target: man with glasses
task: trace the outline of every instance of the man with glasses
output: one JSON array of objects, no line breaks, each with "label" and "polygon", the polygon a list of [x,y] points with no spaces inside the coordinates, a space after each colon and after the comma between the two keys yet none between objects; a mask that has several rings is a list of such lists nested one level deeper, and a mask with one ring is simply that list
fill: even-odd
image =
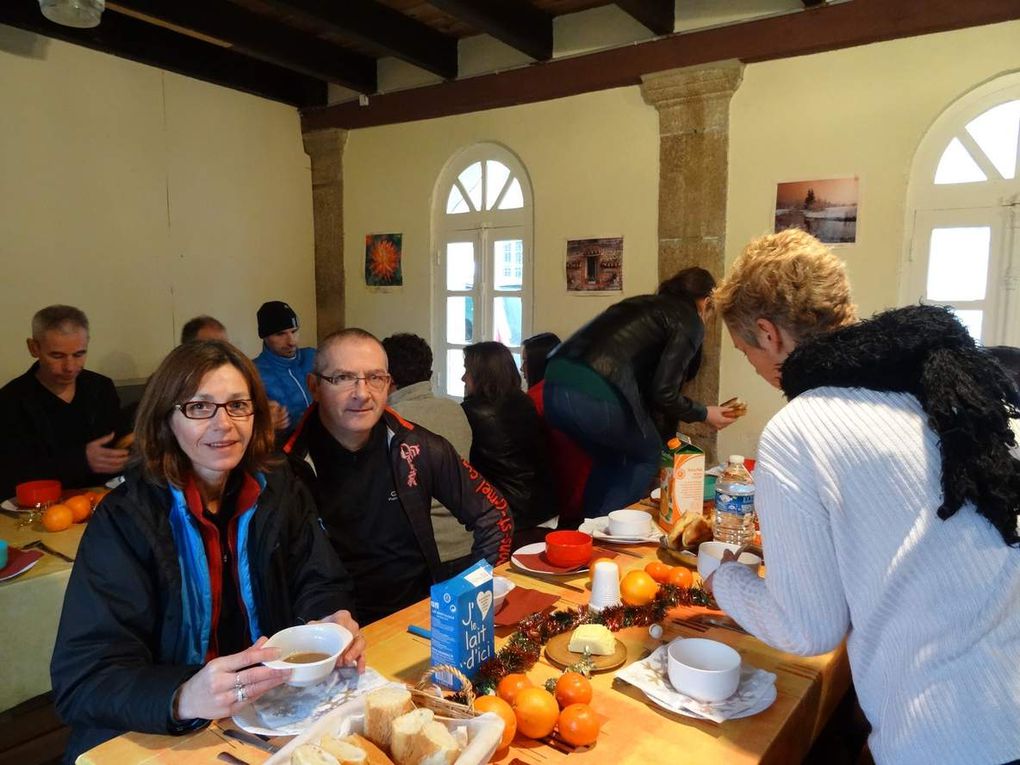
[{"label": "man with glasses", "polygon": [[280,301],[268,301],[260,306],[257,312],[258,332],[264,347],[262,353],[253,359],[265,387],[271,406],[274,424],[278,438],[284,438],[294,430],[312,400],[306,381],[314,360],[315,350],[310,347],[299,347],[299,335],[300,329],[297,315],[287,303]]},{"label": "man with glasses", "polygon": [[508,560],[513,526],[506,500],[441,437],[403,419],[385,407],[391,379],[383,346],[372,334],[359,329],[346,329],[326,337],[320,345],[308,384],[315,402],[311,411],[283,448],[294,458],[296,471],[307,481],[335,549],[353,577],[360,625],[370,623],[428,596],[430,584],[443,579],[447,572],[440,559],[430,515],[432,499],[440,501],[473,535],[472,562],[484,558],[494,564]]}]

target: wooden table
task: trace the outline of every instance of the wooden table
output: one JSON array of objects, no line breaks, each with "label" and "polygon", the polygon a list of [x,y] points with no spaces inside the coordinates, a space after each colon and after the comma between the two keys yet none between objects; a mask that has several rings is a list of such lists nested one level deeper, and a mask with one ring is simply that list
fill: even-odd
[{"label": "wooden table", "polygon": [[[710,637],[735,647],[751,665],[776,673],[778,698],[770,708],[755,716],[721,724],[674,715],[648,703],[638,690],[615,678],[612,672],[593,676],[593,708],[607,718],[596,746],[587,752],[564,755],[543,744],[518,737],[507,753],[493,762],[506,765],[515,760],[532,765],[549,765],[569,759],[571,765],[599,764],[656,763],[681,758],[684,762],[718,764],[799,762],[849,686],[849,669],[844,648],[811,658],[793,656],[770,648],[753,637],[727,628],[701,628],[672,622],[672,618],[687,619],[706,611],[698,608],[679,608],[664,625],[663,642],[679,636]],[[81,755],[77,765],[127,765],[170,762],[185,765],[214,762],[218,752],[228,751],[251,765],[262,763],[270,756],[262,751],[223,737],[217,723],[204,731],[182,738],[129,733]],[[406,632],[407,624],[429,626],[429,604],[423,601],[365,628],[369,664],[385,675],[406,682],[416,682],[429,665],[430,641]],[[587,575],[560,578],[584,591],[571,591],[551,581],[542,581],[504,566],[498,571],[523,586],[561,595],[557,608],[587,603]],[[628,649],[629,660],[641,659],[661,643],[651,638],[646,628],[628,628],[616,634]],[[642,561],[622,554],[617,560],[623,572],[657,558],[657,549],[645,546],[625,548],[642,555]],[[537,684],[560,673],[544,656],[527,674]],[[509,628],[497,628],[497,645],[509,634]]]},{"label": "wooden table", "polygon": [[[42,558],[27,572],[0,584],[0,613],[3,619],[2,636],[0,640],[0,667],[4,668],[4,681],[0,685],[0,712],[36,696],[46,693],[51,689],[49,668],[66,589],[73,564],[45,550]],[[24,516],[0,512],[0,537],[16,548],[38,540],[73,559],[86,524],[75,525],[65,531],[53,533],[45,531],[37,521],[29,526],[20,526]]]}]

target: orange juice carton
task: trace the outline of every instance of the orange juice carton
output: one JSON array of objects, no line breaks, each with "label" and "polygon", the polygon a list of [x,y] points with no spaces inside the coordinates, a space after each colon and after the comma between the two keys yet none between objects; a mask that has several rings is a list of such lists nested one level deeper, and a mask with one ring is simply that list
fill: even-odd
[{"label": "orange juice carton", "polygon": [[[494,604],[492,567],[483,559],[452,579],[432,585],[430,595],[431,621],[431,666],[445,664],[454,666],[470,678],[476,673],[482,663],[494,655]],[[447,673],[438,673],[435,679],[440,683],[458,691],[460,683]]]},{"label": "orange juice carton", "polygon": [[668,533],[685,512],[702,513],[705,472],[705,453],[679,433],[667,443],[667,448],[662,454],[660,465],[660,504],[658,522],[661,528]]}]

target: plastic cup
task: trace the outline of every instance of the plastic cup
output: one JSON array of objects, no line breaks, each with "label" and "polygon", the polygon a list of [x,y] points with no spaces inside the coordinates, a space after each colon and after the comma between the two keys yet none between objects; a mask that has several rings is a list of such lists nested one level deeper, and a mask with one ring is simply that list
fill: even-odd
[{"label": "plastic cup", "polygon": [[591,595],[589,607],[594,610],[600,610],[607,607],[621,604],[620,591],[620,575],[619,568],[615,561],[607,560],[596,561],[591,577]]}]

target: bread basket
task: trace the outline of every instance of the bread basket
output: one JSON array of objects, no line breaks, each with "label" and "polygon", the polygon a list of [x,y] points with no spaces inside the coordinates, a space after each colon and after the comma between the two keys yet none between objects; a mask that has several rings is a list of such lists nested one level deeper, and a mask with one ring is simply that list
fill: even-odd
[{"label": "bread basket", "polygon": [[[468,719],[479,715],[474,709],[475,693],[471,682],[460,670],[450,665],[437,665],[426,670],[416,685],[407,687],[412,697],[412,701],[416,707],[431,709],[437,716],[451,719]],[[460,690],[456,692],[447,690],[437,682],[437,677],[446,675],[455,679],[460,683]]]}]

